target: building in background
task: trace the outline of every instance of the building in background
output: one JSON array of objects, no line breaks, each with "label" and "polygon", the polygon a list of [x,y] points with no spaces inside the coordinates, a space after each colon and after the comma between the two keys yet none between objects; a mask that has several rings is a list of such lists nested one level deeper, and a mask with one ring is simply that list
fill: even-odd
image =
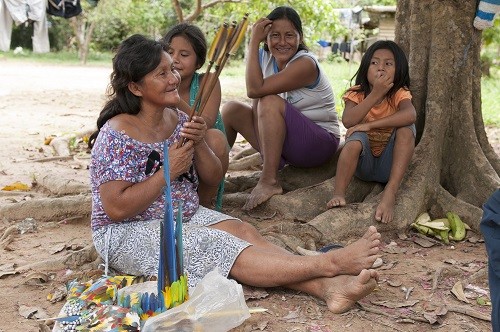
[{"label": "building in background", "polygon": [[395,23],[396,6],[370,6],[360,7],[359,6],[352,8],[344,8],[336,9],[337,14],[342,25],[347,28],[348,34],[341,36],[332,36],[330,41],[323,40],[317,41],[321,48],[319,54],[321,59],[325,59],[330,52],[340,56],[347,61],[359,61],[367,48],[377,40],[394,40],[395,36]]}]

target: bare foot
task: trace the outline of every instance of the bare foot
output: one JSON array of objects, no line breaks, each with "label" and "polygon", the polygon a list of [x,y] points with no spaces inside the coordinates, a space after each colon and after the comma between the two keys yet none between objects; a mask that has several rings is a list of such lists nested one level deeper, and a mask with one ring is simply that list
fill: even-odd
[{"label": "bare foot", "polygon": [[382,198],[379,204],[376,209],[375,214],[375,220],[384,223],[388,223],[392,222],[395,203],[396,198],[395,195],[391,192],[384,190]]},{"label": "bare foot", "polygon": [[371,269],[369,270],[364,269],[356,276],[341,275],[330,279],[331,283],[325,293],[324,298],[330,311],[339,314],[347,311],[359,300],[371,293],[377,286],[378,275],[376,271]]},{"label": "bare foot", "polygon": [[281,186],[277,184],[275,185],[271,185],[259,182],[256,186],[252,191],[245,204],[242,209],[247,211],[252,209],[266,201],[270,199],[272,196],[282,194],[282,190]]},{"label": "bare foot", "polygon": [[327,204],[327,208],[341,207],[346,205],[346,203],[345,196],[343,195],[338,194],[334,194],[332,198]]},{"label": "bare foot", "polygon": [[358,275],[361,270],[370,268],[378,257],[381,234],[375,229],[377,228],[371,225],[362,237],[353,243],[343,248],[327,252],[326,255],[329,255],[330,262],[333,262],[334,268],[333,276],[343,274]]}]

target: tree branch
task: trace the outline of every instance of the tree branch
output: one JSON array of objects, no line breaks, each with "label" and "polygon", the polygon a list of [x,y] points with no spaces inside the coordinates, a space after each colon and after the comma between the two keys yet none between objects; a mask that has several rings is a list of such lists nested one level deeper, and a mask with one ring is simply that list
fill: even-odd
[{"label": "tree branch", "polygon": [[183,22],[184,20],[183,16],[183,12],[180,4],[178,0],[172,0],[172,4],[177,16],[178,20],[178,22]]},{"label": "tree branch", "polygon": [[240,0],[214,0],[205,4],[201,4],[202,0],[197,0],[196,3],[196,7],[194,11],[194,12],[187,16],[184,20],[185,21],[191,22],[198,18],[205,9],[212,7],[220,3],[239,3],[242,1]]}]

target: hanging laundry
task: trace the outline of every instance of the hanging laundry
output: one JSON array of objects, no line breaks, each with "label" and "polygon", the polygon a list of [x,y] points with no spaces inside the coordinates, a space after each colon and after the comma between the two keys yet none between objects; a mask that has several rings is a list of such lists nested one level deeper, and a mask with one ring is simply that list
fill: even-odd
[{"label": "hanging laundry", "polygon": [[82,10],[80,0],[48,0],[47,11],[48,14],[52,15],[66,18],[70,18],[81,14]]},{"label": "hanging laundry", "polygon": [[17,26],[27,22],[34,22],[33,47],[33,52],[38,53],[45,53],[50,51],[48,32],[48,27],[46,15],[46,0],[0,0],[0,51],[8,51],[10,48],[12,28],[13,21]]}]

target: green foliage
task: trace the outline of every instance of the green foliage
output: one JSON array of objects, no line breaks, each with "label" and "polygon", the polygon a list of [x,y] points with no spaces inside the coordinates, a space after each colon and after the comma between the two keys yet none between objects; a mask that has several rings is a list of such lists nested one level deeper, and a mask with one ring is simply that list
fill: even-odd
[{"label": "green foliage", "polygon": [[[354,2],[359,6],[371,6],[375,5],[384,6],[392,6],[397,5],[397,0],[362,0]],[[351,3],[353,2],[351,1],[350,1]]]},{"label": "green foliage", "polygon": [[495,18],[495,19],[492,27],[484,29],[482,32],[482,39],[483,45],[487,47],[492,45],[495,44],[498,46],[500,45],[500,16],[499,16]]},{"label": "green foliage", "polygon": [[305,43],[311,48],[316,45],[316,42],[321,39],[331,40],[332,36],[341,35],[345,33],[345,29],[339,22],[338,17],[334,12],[336,2],[329,0],[319,0],[312,3],[300,0],[289,0],[287,1],[248,1],[244,6],[240,3],[226,3],[207,9],[203,16],[198,20],[195,23],[205,27],[204,31],[208,31],[207,38],[210,42],[213,38],[213,31],[221,24],[222,20],[227,21],[234,20],[239,21],[245,13],[249,13],[249,19],[251,23],[258,19],[267,15],[275,8],[282,5],[287,5],[292,7],[300,14],[303,26]]},{"label": "green foliage", "polygon": [[93,35],[92,48],[96,50],[105,51],[112,50],[125,38],[135,33],[139,33],[147,35],[154,38],[159,38],[166,30],[167,25],[171,24],[175,16],[169,0],[152,0],[148,1],[140,0],[109,0],[98,5],[98,9],[93,14],[92,19],[96,21],[96,27]]},{"label": "green foliage", "polygon": [[[14,51],[4,52],[0,52],[0,60],[9,59],[13,59],[17,61],[37,62],[44,63],[68,65],[81,65],[81,63],[76,52],[74,51],[64,51],[45,53],[33,53],[31,50],[23,49],[22,53],[15,53]],[[91,53],[87,62],[89,65],[104,66],[110,66],[113,54],[108,52],[104,53],[98,52]]]},{"label": "green foliage", "polygon": [[485,125],[496,126],[496,127],[500,126],[500,112],[498,112],[498,93],[500,90],[500,68],[497,64],[497,66],[492,68],[490,77],[482,77],[481,84],[481,90],[482,110],[483,120]]}]

